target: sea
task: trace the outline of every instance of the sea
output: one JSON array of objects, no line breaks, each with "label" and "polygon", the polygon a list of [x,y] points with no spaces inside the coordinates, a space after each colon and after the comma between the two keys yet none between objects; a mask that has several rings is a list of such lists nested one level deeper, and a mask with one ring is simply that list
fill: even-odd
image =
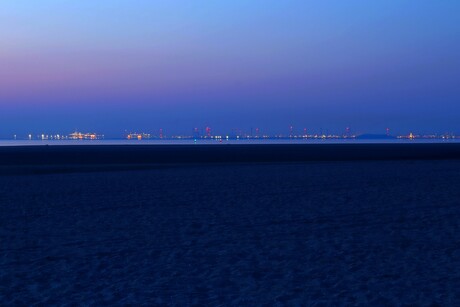
[{"label": "sea", "polygon": [[90,140],[0,140],[0,146],[57,146],[80,145],[166,145],[211,145],[234,144],[311,144],[367,144],[371,143],[380,144],[423,143],[460,143],[460,138],[450,139],[306,139],[302,138],[286,139],[241,139],[196,139],[164,139],[138,140],[116,139]]}]

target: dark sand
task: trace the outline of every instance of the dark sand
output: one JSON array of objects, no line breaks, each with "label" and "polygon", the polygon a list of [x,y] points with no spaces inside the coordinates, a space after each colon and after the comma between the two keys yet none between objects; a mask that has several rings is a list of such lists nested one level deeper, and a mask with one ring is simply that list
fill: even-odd
[{"label": "dark sand", "polygon": [[220,145],[100,145],[78,146],[34,146],[0,147],[0,167],[23,166],[35,166],[39,165],[54,166],[65,166],[86,165],[99,166],[142,165],[208,163],[257,163],[323,161],[352,161],[375,160],[407,160],[460,159],[460,143],[407,143],[369,144],[352,143],[348,144],[294,144]]},{"label": "dark sand", "polygon": [[426,304],[459,305],[460,298],[460,160],[405,160],[391,159],[387,161],[319,161],[292,163],[243,164],[239,163],[167,165],[157,169],[143,170],[86,172],[10,175],[0,175],[0,305],[65,304],[103,305],[107,304],[188,305],[287,305],[323,303],[369,305]]}]

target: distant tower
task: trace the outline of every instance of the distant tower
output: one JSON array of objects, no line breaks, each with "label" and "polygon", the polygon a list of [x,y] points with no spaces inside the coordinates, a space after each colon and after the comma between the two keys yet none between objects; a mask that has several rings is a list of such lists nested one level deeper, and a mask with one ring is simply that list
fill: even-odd
[{"label": "distant tower", "polygon": [[345,133],[346,137],[350,137],[350,127],[346,127],[346,135]]},{"label": "distant tower", "polygon": [[199,129],[198,128],[194,128],[193,135],[193,136],[195,139],[199,138]]},{"label": "distant tower", "polygon": [[390,136],[390,128],[386,128],[386,136]]},{"label": "distant tower", "polygon": [[207,137],[211,137],[211,128],[210,127],[206,127],[206,133]]},{"label": "distant tower", "polygon": [[304,137],[307,137],[307,128],[304,128],[303,131]]},{"label": "distant tower", "polygon": [[291,124],[290,129],[290,136],[292,139],[293,136],[294,128]]},{"label": "distant tower", "polygon": [[259,128],[256,128],[256,137],[259,138]]},{"label": "distant tower", "polygon": [[163,133],[163,129],[161,127],[159,131],[160,132],[159,137],[160,135],[160,139],[163,139],[163,135],[164,137]]}]

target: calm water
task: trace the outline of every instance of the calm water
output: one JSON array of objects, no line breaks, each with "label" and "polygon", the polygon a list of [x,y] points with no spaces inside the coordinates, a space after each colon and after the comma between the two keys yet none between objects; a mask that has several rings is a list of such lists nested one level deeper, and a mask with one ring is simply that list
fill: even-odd
[{"label": "calm water", "polygon": [[107,139],[105,140],[0,140],[0,146],[41,146],[48,145],[52,146],[67,145],[152,145],[208,145],[212,144],[216,145],[229,144],[331,144],[376,143],[460,143],[460,139],[451,139],[447,140],[437,139],[418,139],[414,140],[400,139],[385,140],[373,139],[362,140],[352,139],[328,139],[324,140],[318,139],[273,139],[257,140],[253,139],[225,140],[197,140],[196,142],[193,140],[141,140]]}]

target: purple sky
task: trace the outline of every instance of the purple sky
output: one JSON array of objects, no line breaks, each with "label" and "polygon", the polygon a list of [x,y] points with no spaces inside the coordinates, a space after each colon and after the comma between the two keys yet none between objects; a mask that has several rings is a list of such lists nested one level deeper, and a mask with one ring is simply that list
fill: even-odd
[{"label": "purple sky", "polygon": [[242,1],[57,1],[10,1],[2,5],[0,13],[0,136],[5,137],[15,133],[66,133],[75,129],[99,132],[118,137],[126,130],[154,132],[161,128],[172,133],[189,132],[195,127],[211,126],[217,131],[229,131],[236,128],[247,130],[257,127],[266,132],[285,132],[292,123],[297,129],[343,131],[348,125],[358,132],[384,133],[386,126],[399,133],[411,131],[460,132],[460,25],[457,14],[460,10],[460,2],[456,1]]}]

